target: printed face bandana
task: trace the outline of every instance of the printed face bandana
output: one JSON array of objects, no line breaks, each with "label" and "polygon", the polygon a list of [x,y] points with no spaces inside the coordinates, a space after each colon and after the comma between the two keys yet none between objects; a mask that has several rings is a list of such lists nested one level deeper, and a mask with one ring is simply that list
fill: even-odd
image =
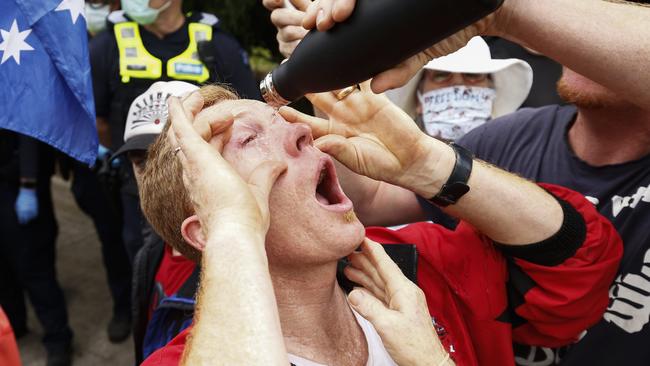
[{"label": "printed face bandana", "polygon": [[491,118],[493,101],[495,97],[494,89],[482,87],[471,87],[459,85],[430,91],[422,95],[418,90],[417,95],[422,107],[422,118],[425,129],[429,135],[447,140],[457,140],[468,132],[484,123]]}]

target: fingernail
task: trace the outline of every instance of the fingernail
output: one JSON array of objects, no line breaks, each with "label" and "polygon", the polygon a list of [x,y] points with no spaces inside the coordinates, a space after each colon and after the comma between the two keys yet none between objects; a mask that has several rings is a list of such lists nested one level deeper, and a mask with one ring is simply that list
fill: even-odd
[{"label": "fingernail", "polygon": [[362,291],[358,290],[353,290],[348,296],[348,300],[351,304],[355,306],[359,306],[362,301],[363,297],[364,296]]},{"label": "fingernail", "polygon": [[323,21],[324,13],[323,9],[319,9],[317,15],[317,17],[316,21],[317,25],[321,23]]}]

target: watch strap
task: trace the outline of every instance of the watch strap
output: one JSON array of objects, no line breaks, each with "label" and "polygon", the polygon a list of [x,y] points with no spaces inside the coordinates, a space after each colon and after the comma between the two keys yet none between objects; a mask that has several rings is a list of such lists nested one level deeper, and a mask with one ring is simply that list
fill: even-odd
[{"label": "watch strap", "polygon": [[449,205],[457,203],[458,200],[470,190],[470,188],[467,184],[473,167],[473,154],[468,150],[452,142],[450,145],[454,150],[456,158],[455,164],[451,174],[446,182],[442,187],[439,193],[433,197],[429,199],[429,201],[439,206],[445,207]]}]

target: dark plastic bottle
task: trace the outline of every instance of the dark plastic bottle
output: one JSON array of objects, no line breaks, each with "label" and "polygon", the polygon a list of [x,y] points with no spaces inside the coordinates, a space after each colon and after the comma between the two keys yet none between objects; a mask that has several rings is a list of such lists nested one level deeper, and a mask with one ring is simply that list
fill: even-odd
[{"label": "dark plastic bottle", "polygon": [[300,43],[288,61],[282,64],[263,79],[259,87],[265,100],[271,105],[278,106],[286,104],[299,98],[308,93],[321,92],[339,89],[365,81],[373,76],[394,66],[493,12],[502,4],[503,0],[358,0],[353,13],[346,21],[336,25],[326,32],[310,31]]}]

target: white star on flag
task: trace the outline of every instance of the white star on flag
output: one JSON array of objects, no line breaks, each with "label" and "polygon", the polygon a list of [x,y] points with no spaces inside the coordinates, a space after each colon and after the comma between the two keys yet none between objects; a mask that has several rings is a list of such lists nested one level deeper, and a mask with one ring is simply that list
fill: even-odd
[{"label": "white star on flag", "polygon": [[16,18],[14,20],[9,31],[0,29],[0,35],[3,41],[0,45],[0,51],[3,51],[2,59],[0,61],[0,65],[6,62],[11,57],[13,57],[16,63],[20,66],[20,51],[29,51],[34,50],[25,40],[31,32],[31,28],[24,31],[19,31]]},{"label": "white star on flag", "polygon": [[80,14],[85,20],[84,8],[85,4],[84,0],[62,0],[55,10],[56,11],[61,11],[68,10],[71,16],[73,24],[75,24]]}]

